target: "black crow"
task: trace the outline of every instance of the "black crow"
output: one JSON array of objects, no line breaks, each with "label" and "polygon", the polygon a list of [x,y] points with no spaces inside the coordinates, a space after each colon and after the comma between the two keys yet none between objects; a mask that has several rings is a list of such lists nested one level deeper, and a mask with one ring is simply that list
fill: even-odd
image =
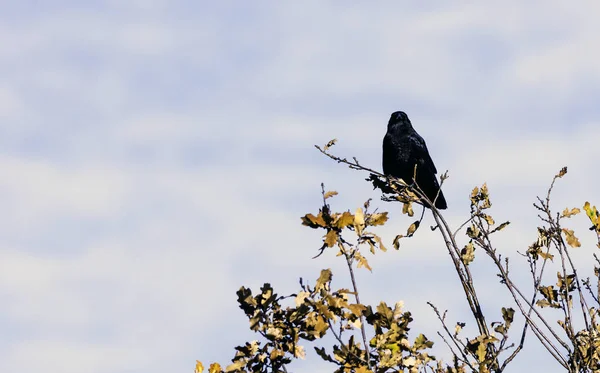
[{"label": "black crow", "polygon": [[[447,204],[436,177],[437,171],[435,166],[428,152],[424,139],[414,130],[408,117],[403,111],[398,111],[391,114],[388,124],[387,132],[383,140],[383,171],[385,175],[390,175],[401,179],[411,186],[414,182],[431,201],[435,201],[435,206],[439,209],[447,209]],[[416,166],[416,178],[414,178],[415,172],[415,164]],[[424,200],[425,206],[430,207]]]}]

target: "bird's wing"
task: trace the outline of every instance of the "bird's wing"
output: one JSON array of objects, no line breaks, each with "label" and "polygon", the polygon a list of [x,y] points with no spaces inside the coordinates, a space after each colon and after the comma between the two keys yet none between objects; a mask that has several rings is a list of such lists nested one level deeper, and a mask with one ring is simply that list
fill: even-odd
[{"label": "bird's wing", "polygon": [[417,134],[410,136],[413,144],[413,150],[415,158],[420,160],[424,163],[421,165],[430,170],[435,174],[437,174],[437,170],[429,153],[425,142],[423,138]]},{"label": "bird's wing", "polygon": [[394,144],[392,139],[390,135],[386,134],[383,141],[383,157],[382,162],[383,170],[384,174],[392,174],[394,169],[397,168],[398,161],[399,151],[398,147]]}]

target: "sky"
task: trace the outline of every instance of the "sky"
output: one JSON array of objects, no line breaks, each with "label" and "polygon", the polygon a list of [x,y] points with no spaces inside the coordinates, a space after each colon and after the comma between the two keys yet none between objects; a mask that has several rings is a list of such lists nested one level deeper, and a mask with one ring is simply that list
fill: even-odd
[{"label": "sky", "polygon": [[[0,226],[0,371],[60,373],[192,372],[196,361],[229,363],[235,346],[256,338],[236,302],[236,289],[271,283],[280,294],[297,292],[299,277],[314,281],[323,267],[334,269],[334,286],[345,287],[349,281],[342,262],[331,251],[314,260],[322,234],[300,225],[300,216],[319,210],[321,182],[340,193],[330,201],[334,211],[354,210],[370,197],[374,207],[391,212],[388,224],[377,231],[387,245],[412,222],[397,206],[383,203],[361,175],[318,154],[313,145],[339,139],[332,152],[380,170],[381,144],[389,114],[403,109],[426,141],[438,170],[450,172],[443,188],[449,207],[444,215],[455,228],[468,217],[470,189],[487,181],[494,205],[492,212],[497,221],[510,220],[513,224],[497,238],[498,249],[518,263],[522,253],[536,237],[537,211],[531,206],[537,195],[544,195],[553,175],[566,165],[570,171],[555,187],[555,210],[581,206],[587,200],[599,206],[597,163],[600,156],[600,94],[599,3],[590,0],[571,6],[561,1],[423,2],[272,2],[110,0],[104,1],[0,2],[0,203],[3,207]],[[444,344],[435,336],[439,326],[426,301],[448,310],[451,321],[471,321],[440,235],[423,228],[399,249],[369,257],[374,272],[362,270],[357,274],[364,303],[404,301],[406,309],[415,313],[414,332],[425,331],[443,356]],[[499,319],[499,307],[510,304],[482,252],[471,268],[481,282],[484,306]],[[551,371],[560,369],[533,339],[506,371],[521,372],[533,363]],[[595,242],[583,215],[572,219],[584,247],[574,255],[587,267]],[[334,369],[311,355],[291,366],[295,372],[326,372]]]}]

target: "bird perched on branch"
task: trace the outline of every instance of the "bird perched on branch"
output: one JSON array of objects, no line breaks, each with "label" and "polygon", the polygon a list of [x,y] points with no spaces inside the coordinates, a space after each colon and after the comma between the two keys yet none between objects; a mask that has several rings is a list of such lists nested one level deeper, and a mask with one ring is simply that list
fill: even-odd
[{"label": "bird perched on branch", "polygon": [[[436,177],[437,171],[428,151],[424,140],[414,129],[407,115],[403,111],[398,111],[391,114],[388,124],[387,132],[383,140],[383,171],[385,175],[390,175],[401,179],[408,184],[420,188],[423,193],[429,200],[434,201],[434,205],[439,209],[447,209],[447,204]],[[422,201],[426,207],[430,207],[429,203]]]}]

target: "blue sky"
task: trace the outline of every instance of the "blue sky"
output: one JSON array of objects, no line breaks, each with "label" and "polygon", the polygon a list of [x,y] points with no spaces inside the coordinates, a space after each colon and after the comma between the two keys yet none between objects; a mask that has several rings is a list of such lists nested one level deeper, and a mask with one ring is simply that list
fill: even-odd
[{"label": "blue sky", "polygon": [[[600,153],[600,64],[598,3],[586,0],[576,7],[557,1],[454,2],[405,5],[390,1],[377,4],[305,1],[248,3],[142,0],[81,2],[13,2],[0,5],[0,197],[4,212],[0,226],[0,329],[0,372],[190,372],[196,360],[229,362],[234,346],[254,337],[235,301],[235,291],[242,285],[256,287],[270,281],[282,294],[296,291],[298,278],[315,279],[321,268],[337,268],[340,288],[347,278],[333,252],[311,261],[320,241],[319,233],[300,226],[299,216],[319,208],[321,183],[340,192],[331,207],[353,210],[369,198],[392,213],[387,227],[379,231],[388,244],[410,223],[395,206],[383,205],[362,176],[318,155],[313,146],[338,137],[334,153],[357,157],[363,164],[380,169],[380,147],[390,112],[405,110],[428,145],[438,169],[451,172],[445,187],[449,221],[456,225],[468,215],[468,195],[473,186],[487,182],[491,189],[496,220],[512,220],[515,224],[497,240],[500,248],[513,257],[535,239],[536,213],[531,204],[562,166],[569,165],[569,174],[556,188],[556,209],[581,205],[587,200],[600,205],[596,168]],[[403,301],[416,315],[415,330],[424,330],[432,339],[438,326],[425,301],[450,309],[453,320],[465,320],[465,306],[440,237],[425,229],[399,250],[372,258],[373,274],[359,273],[365,301]],[[532,342],[514,363],[513,371],[542,360],[548,369],[558,369]],[[594,247],[582,216],[573,222],[585,247]],[[298,372],[329,371],[313,358],[296,366]],[[481,257],[481,266],[474,269],[492,289],[496,279]],[[492,312],[505,304],[490,293],[486,299]],[[432,273],[415,288],[414,277]]]}]

